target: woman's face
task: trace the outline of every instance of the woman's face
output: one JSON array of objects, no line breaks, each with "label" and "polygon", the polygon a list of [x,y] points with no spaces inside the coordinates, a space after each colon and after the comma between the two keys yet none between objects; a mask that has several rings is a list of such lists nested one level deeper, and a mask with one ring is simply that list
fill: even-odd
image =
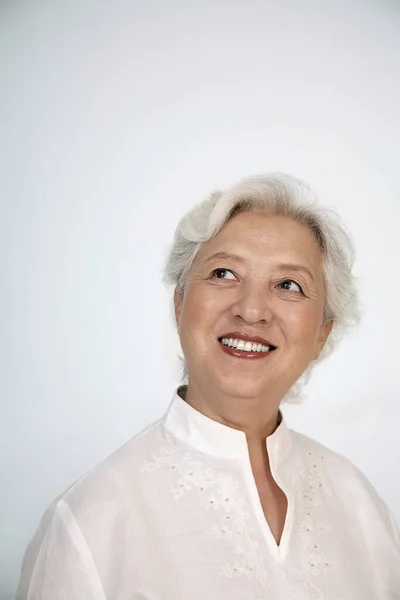
[{"label": "woman's face", "polygon": [[[325,289],[322,268],[322,255],[317,241],[308,227],[290,218],[251,212],[242,212],[231,218],[217,236],[202,246],[191,266],[183,296],[175,292],[175,310],[181,344],[188,367],[190,385],[198,383],[202,386],[233,396],[252,397],[264,397],[269,394],[280,401],[313,359],[317,358],[330,332],[332,323],[323,323]],[[226,345],[227,339],[240,339],[259,345],[249,352]],[[261,339],[265,342],[259,353]]]}]

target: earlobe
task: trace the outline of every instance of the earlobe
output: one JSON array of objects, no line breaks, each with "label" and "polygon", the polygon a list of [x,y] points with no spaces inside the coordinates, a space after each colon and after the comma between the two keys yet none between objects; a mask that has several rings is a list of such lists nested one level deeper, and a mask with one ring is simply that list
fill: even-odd
[{"label": "earlobe", "polygon": [[323,349],[330,334],[334,323],[333,319],[322,324],[321,328],[320,337],[319,339],[316,353],[313,360],[317,360],[319,358],[320,354]]},{"label": "earlobe", "polygon": [[176,325],[179,326],[179,321],[181,312],[182,302],[182,298],[183,298],[182,294],[175,289],[174,294],[174,303],[175,315]]}]

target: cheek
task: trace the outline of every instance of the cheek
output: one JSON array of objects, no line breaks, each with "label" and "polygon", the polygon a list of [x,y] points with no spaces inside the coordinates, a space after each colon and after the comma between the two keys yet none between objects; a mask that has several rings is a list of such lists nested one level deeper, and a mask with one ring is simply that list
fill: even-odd
[{"label": "cheek", "polygon": [[207,324],[211,324],[215,316],[216,310],[216,304],[212,294],[201,288],[201,286],[192,286],[186,290],[183,302],[179,326],[180,338],[189,340],[194,338],[198,338],[202,332],[207,333]]},{"label": "cheek", "polygon": [[227,302],[224,302],[224,295],[220,293],[220,290],[216,290],[210,287],[209,288],[199,285],[193,285],[188,291],[183,308],[183,312],[185,316],[185,320],[192,322],[195,327],[200,325],[200,323],[211,322],[220,314],[224,311],[224,306]]},{"label": "cheek", "polygon": [[311,306],[306,306],[302,305],[288,310],[283,317],[283,320],[286,336],[289,340],[296,341],[303,344],[308,343],[315,342],[319,339],[319,335],[322,322],[322,311]]}]

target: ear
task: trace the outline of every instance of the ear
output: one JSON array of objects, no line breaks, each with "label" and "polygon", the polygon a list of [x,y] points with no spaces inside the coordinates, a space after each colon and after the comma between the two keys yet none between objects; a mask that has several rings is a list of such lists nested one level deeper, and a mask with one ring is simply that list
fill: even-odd
[{"label": "ear", "polygon": [[317,360],[319,357],[321,352],[324,347],[327,340],[332,330],[333,324],[334,324],[334,320],[332,319],[323,323],[321,326],[320,334],[317,345],[316,351],[314,356],[314,360]]},{"label": "ear", "polygon": [[178,291],[176,287],[174,293],[174,299],[173,297],[174,303],[175,317],[177,326],[179,329],[179,323],[182,306],[183,300],[183,294]]}]

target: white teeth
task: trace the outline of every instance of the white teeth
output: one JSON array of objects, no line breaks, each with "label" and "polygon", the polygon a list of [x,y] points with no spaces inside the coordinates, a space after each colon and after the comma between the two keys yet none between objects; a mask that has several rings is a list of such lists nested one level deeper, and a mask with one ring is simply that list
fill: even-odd
[{"label": "white teeth", "polygon": [[222,338],[222,344],[234,348],[238,350],[252,352],[266,352],[270,351],[270,346],[259,343],[253,343],[249,341],[245,342],[244,340],[240,340],[231,338]]}]

